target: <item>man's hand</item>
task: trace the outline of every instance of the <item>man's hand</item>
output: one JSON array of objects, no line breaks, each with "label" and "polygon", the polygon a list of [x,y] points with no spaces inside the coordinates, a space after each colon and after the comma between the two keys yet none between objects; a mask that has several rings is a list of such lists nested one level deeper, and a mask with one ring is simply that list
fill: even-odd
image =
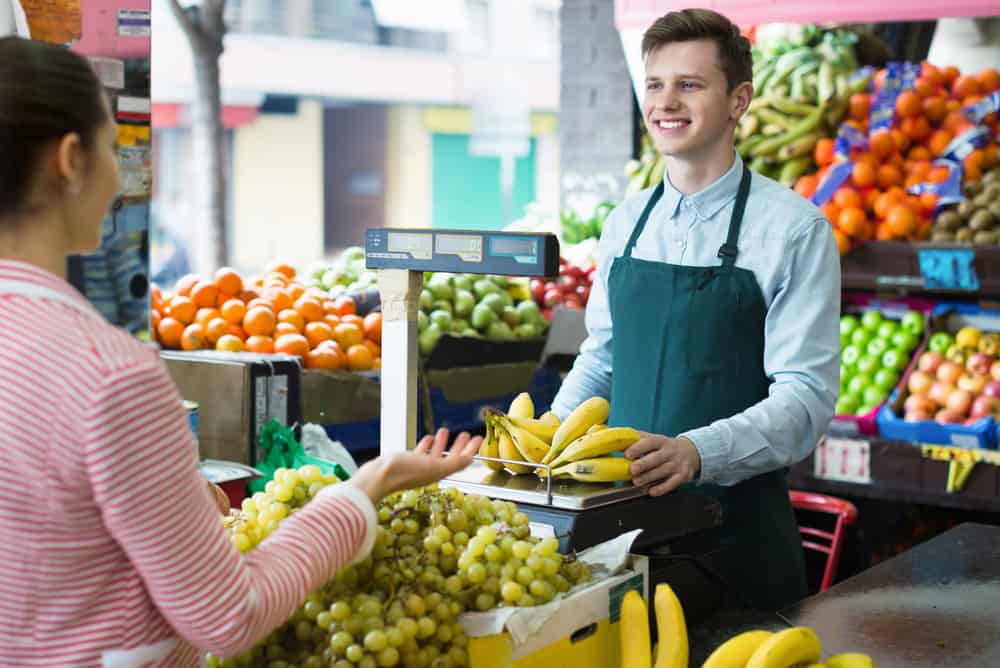
[{"label": "man's hand", "polygon": [[467,467],[472,461],[481,443],[481,437],[470,438],[469,433],[462,433],[456,439],[450,451],[444,456],[449,437],[449,430],[441,428],[433,437],[429,435],[424,436],[414,451],[378,457],[362,466],[352,478],[350,482],[358,486],[377,504],[383,497],[393,492],[430,484]]},{"label": "man's hand", "polygon": [[700,456],[692,441],[685,437],[673,438],[643,432],[643,437],[625,451],[626,458],[634,461],[630,468],[635,486],[653,485],[649,490],[650,495],[657,496],[665,494],[694,479],[701,466]]}]

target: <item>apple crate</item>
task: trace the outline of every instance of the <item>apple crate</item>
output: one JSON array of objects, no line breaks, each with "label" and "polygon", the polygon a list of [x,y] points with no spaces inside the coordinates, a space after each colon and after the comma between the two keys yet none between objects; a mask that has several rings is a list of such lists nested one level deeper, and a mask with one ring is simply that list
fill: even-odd
[{"label": "apple crate", "polygon": [[[904,297],[891,300],[882,300],[872,293],[852,293],[843,293],[842,300],[843,306],[842,315],[860,316],[865,311],[877,310],[884,319],[898,322],[909,312],[914,311],[924,315],[923,330],[927,330],[929,317],[936,305],[934,301],[925,299]],[[835,415],[828,430],[832,435],[852,437],[860,435],[871,436],[878,436],[877,415],[885,401],[879,403],[870,410],[862,414],[848,413],[839,413]],[[900,378],[893,389],[898,390],[917,356],[912,355],[907,361]],[[921,347],[927,338],[921,333],[915,350],[919,352]]]},{"label": "apple crate", "polygon": [[[1000,332],[1000,312],[983,309],[974,304],[941,303],[932,315],[928,338],[905,377],[904,382],[878,416],[878,426],[883,437],[975,448],[997,448],[1000,404],[1000,356],[985,354],[986,346],[971,348],[954,338],[962,328],[975,328],[986,334]],[[927,419],[912,419],[923,415]]]}]

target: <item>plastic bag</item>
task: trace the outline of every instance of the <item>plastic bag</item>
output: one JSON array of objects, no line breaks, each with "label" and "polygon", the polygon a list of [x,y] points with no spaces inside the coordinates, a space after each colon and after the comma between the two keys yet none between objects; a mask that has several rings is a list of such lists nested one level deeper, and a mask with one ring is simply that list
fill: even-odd
[{"label": "plastic bag", "polygon": [[276,470],[280,468],[298,468],[308,464],[317,465],[324,474],[335,474],[341,481],[349,479],[350,473],[340,464],[309,456],[295,437],[293,431],[275,418],[261,429],[259,441],[265,457],[254,467],[263,475],[247,484],[251,494],[264,491],[266,484],[272,480]]},{"label": "plastic bag", "polygon": [[357,464],[349,452],[341,442],[330,439],[326,431],[322,426],[310,423],[303,426],[301,430],[301,439],[302,445],[307,455],[319,458],[343,466],[351,476],[358,470]]}]

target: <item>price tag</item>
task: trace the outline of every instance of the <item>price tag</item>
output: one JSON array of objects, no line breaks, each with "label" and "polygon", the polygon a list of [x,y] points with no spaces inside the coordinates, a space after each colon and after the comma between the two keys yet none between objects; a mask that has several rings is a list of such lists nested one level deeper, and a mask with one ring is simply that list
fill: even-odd
[{"label": "price tag", "polygon": [[820,441],[814,454],[814,476],[818,478],[848,482],[866,484],[871,483],[870,464],[870,443],[864,440],[846,439],[826,437]]},{"label": "price tag", "polygon": [[931,289],[976,291],[980,288],[980,283],[973,264],[975,253],[972,249],[920,249],[918,253],[920,269],[924,282],[924,288]]}]

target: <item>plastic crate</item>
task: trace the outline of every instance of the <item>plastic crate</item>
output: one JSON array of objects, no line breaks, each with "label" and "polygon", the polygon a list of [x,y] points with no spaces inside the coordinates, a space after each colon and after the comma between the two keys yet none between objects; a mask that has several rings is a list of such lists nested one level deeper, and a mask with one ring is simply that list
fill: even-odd
[{"label": "plastic crate", "polygon": [[879,411],[877,418],[878,427],[882,438],[936,444],[950,445],[958,447],[996,449],[998,440],[998,426],[992,417],[987,417],[971,425],[957,424],[942,424],[934,421],[908,422],[895,414],[890,406],[897,396],[895,392],[890,398],[889,405],[884,405]]}]

